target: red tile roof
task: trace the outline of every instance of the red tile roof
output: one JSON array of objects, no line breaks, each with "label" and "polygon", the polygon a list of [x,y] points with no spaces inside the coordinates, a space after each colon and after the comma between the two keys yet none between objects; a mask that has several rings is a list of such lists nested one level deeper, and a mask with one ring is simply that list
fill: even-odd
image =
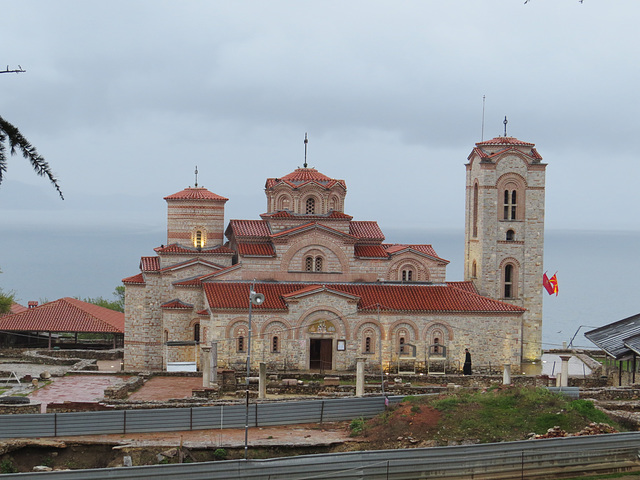
[{"label": "red tile roof", "polygon": [[231,220],[227,229],[227,233],[230,229],[236,237],[269,237],[271,233],[267,222],[263,220]]},{"label": "red tile roof", "polygon": [[8,315],[0,318],[0,330],[17,331],[67,332],[110,333],[124,333],[124,314],[99,306],[71,298],[66,297],[61,299],[41,305],[13,315]]},{"label": "red tile roof", "polygon": [[169,301],[162,304],[161,307],[163,309],[185,309],[183,310],[193,309],[194,305],[184,302],[178,299],[174,299],[174,300]]},{"label": "red tile roof", "polygon": [[[24,311],[28,310],[28,308],[21,305],[17,303],[13,303],[10,308],[10,313],[13,314],[20,313]],[[37,303],[36,301],[36,305],[37,307]]]},{"label": "red tile roof", "polygon": [[349,225],[349,233],[354,236],[364,240],[370,240],[383,241],[385,237],[381,230],[376,221],[352,221]]},{"label": "red tile roof", "polygon": [[199,258],[191,258],[191,259],[181,262],[165,267],[160,270],[162,272],[174,270],[198,264],[207,266],[212,267],[216,269],[220,269],[224,268],[224,267],[213,262],[209,261]]},{"label": "red tile roof", "polygon": [[193,287],[201,287],[203,280],[215,278],[228,272],[242,267],[242,263],[237,264],[223,268],[217,271],[196,277],[180,280],[172,282],[172,285],[176,286]]},{"label": "red tile roof", "polygon": [[346,188],[346,184],[344,180],[331,179],[314,168],[297,168],[295,171],[280,178],[270,178],[266,180],[265,188],[269,189],[281,183],[285,183],[297,188],[308,183],[315,183],[326,188],[330,188],[337,184],[339,184]]},{"label": "red tile roof", "polygon": [[122,282],[126,284],[134,284],[145,285],[146,283],[144,279],[144,277],[141,272],[140,274],[139,274],[122,279]]},{"label": "red tile roof", "polygon": [[449,261],[441,258],[437,254],[432,246],[427,244],[382,244],[388,254],[393,255],[405,252],[411,250],[431,257],[439,260],[443,262],[449,263]]},{"label": "red tile roof", "polygon": [[464,290],[468,292],[477,294],[478,292],[474,284],[470,281],[456,281],[452,282],[446,282],[447,284],[448,285]]},{"label": "red tile roof", "polygon": [[367,258],[388,258],[389,256],[383,246],[379,245],[356,245],[354,248],[354,254],[356,257]]},{"label": "red tile roof", "polygon": [[506,137],[500,136],[489,140],[476,143],[477,146],[488,145],[504,145],[515,146],[513,145],[520,146],[534,146],[534,143],[525,142],[518,139],[514,137]]},{"label": "red tile roof", "polygon": [[[526,310],[520,307],[484,297],[457,287],[444,284],[434,285],[424,284],[327,284],[326,288],[360,298],[357,308],[362,311],[375,311],[379,304],[382,311],[409,311],[455,313],[502,313],[519,314]],[[237,282],[221,283],[214,282],[208,283],[204,282],[203,286],[209,306],[213,309],[225,309],[244,310],[248,308],[250,283]],[[285,296],[306,289],[325,288],[315,284],[258,283],[254,286],[256,291],[265,295],[265,302],[255,309],[287,311]]]},{"label": "red tile roof", "polygon": [[174,194],[164,197],[165,200],[212,200],[225,202],[229,200],[226,198],[211,192],[205,188],[201,187],[194,188],[190,187]]},{"label": "red tile roof", "polygon": [[302,225],[301,225],[281,231],[275,234],[271,235],[271,238],[277,238],[290,235],[302,231],[310,229],[318,229],[327,231],[338,235],[344,237],[354,237],[341,231],[316,222],[312,222]]},{"label": "red tile roof", "polygon": [[261,214],[261,217],[266,218],[293,218],[316,219],[330,219],[351,220],[353,217],[342,212],[337,211],[333,210],[326,214],[297,214],[287,210],[284,210],[273,213],[267,213]]},{"label": "red tile roof", "polygon": [[[483,145],[491,145],[490,143],[484,142],[473,148],[471,153],[468,157],[468,161],[472,158],[474,154],[484,160],[499,156],[507,152],[514,150],[515,144],[511,144],[504,148],[496,152],[490,153],[486,152],[478,146]],[[537,161],[542,160],[542,157],[533,146],[528,153],[518,150],[517,149],[518,153],[524,153],[530,157]],[[525,146],[529,146],[534,144],[522,144]]]},{"label": "red tile roof", "polygon": [[144,272],[156,272],[160,270],[160,264],[159,257],[155,256],[151,257],[152,256],[145,256],[141,257],[140,266],[140,270]]},{"label": "red tile roof", "polygon": [[186,254],[190,255],[199,254],[234,254],[235,252],[226,246],[218,245],[211,247],[199,249],[192,247],[188,247],[177,244],[173,244],[154,248],[154,251],[160,254]]},{"label": "red tile roof", "polygon": [[262,243],[258,244],[248,243],[238,243],[238,254],[242,256],[267,256],[271,257],[275,256],[275,251],[273,245],[269,243]]}]

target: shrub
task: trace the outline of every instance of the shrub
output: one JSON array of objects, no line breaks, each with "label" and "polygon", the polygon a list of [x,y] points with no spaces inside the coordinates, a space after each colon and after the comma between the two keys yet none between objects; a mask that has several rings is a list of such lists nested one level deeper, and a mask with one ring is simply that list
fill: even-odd
[{"label": "shrub", "polygon": [[227,456],[227,452],[226,450],[222,448],[217,448],[213,453],[215,459],[218,460],[222,460],[226,458]]},{"label": "shrub", "polygon": [[362,434],[364,430],[365,425],[365,421],[361,416],[360,418],[354,419],[351,422],[349,427],[351,431],[351,436],[356,436]]}]

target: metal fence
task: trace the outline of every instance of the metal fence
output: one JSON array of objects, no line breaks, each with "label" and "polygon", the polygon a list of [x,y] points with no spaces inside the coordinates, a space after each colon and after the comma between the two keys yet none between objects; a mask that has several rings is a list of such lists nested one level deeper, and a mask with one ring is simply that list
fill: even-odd
[{"label": "metal fence", "polygon": [[404,480],[420,478],[437,479],[534,479],[553,478],[561,472],[563,476],[601,473],[614,470],[622,471],[640,468],[638,457],[640,450],[640,432],[594,436],[574,437],[465,446],[340,453],[257,460],[207,462],[195,464],[183,464],[38,473],[4,474],[2,480],[25,480],[45,477],[69,480],[105,478],[123,480],[178,478],[182,480],[226,479],[257,480],[300,480],[323,479],[352,480]]},{"label": "metal fence", "polygon": [[[129,433],[234,428],[245,427],[246,405],[227,405],[225,406],[131,410],[120,410],[74,413],[31,414],[3,415],[0,424],[0,438],[54,437],[99,434],[125,434]],[[249,404],[249,427],[256,427],[308,423],[317,423],[348,420],[360,417],[367,418],[372,417],[385,410],[385,397],[372,397],[316,400],[289,402],[257,403]],[[389,396],[389,403],[396,403],[402,401],[403,396]]]}]

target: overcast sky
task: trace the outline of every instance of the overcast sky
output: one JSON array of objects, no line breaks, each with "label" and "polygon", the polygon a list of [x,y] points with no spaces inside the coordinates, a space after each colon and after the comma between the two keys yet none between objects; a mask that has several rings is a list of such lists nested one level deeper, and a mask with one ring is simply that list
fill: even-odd
[{"label": "overcast sky", "polygon": [[[0,69],[22,67],[27,73],[0,75],[0,115],[16,125],[50,163],[66,198],[62,202],[47,180],[36,176],[24,158],[12,156],[0,192],[0,228],[11,234],[31,233],[45,249],[51,229],[83,232],[80,236],[108,230],[110,235],[141,233],[158,239],[136,248],[138,258],[166,240],[166,204],[161,198],[194,184],[194,167],[199,166],[198,184],[228,198],[225,218],[256,218],[265,211],[264,180],[285,175],[304,163],[304,133],[309,132],[308,163],[328,176],[346,180],[348,191],[345,211],[358,220],[377,220],[385,232],[409,228],[463,230],[465,162],[475,142],[481,141],[484,97],[484,140],[503,134],[503,118],[508,116],[508,135],[534,143],[548,165],[546,229],[640,230],[637,144],[640,73],[637,0],[562,0],[372,1],[108,1],[0,1],[3,21],[0,31]],[[0,287],[12,289],[6,259],[28,253],[5,249],[0,258]],[[108,263],[119,255],[116,248],[98,253]],[[120,278],[137,273],[136,259]]]}]

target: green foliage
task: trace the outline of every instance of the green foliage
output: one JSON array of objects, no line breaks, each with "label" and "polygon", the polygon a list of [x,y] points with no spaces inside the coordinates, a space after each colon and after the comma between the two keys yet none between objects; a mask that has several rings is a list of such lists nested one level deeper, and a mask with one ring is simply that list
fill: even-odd
[{"label": "green foliage", "polygon": [[7,473],[17,473],[18,471],[16,467],[15,467],[11,458],[9,458],[11,457],[3,459],[0,463],[0,473],[4,474]]},{"label": "green foliage", "polygon": [[227,456],[228,455],[227,451],[223,448],[217,448],[213,453],[215,459],[218,460],[224,460]]},{"label": "green foliage", "polygon": [[361,417],[352,420],[349,427],[351,432],[349,436],[357,436],[362,434],[364,430],[365,426],[365,420]]},{"label": "green foliage", "polygon": [[568,407],[569,411],[574,411],[578,413],[592,422],[599,423],[606,423],[610,421],[607,415],[603,412],[597,409],[592,401],[579,399],[571,402]]},{"label": "green foliage", "polygon": [[9,313],[12,305],[15,301],[15,296],[13,292],[9,293],[5,293],[0,288],[0,314],[4,314]]},{"label": "green foliage", "polygon": [[113,294],[117,299],[112,301],[102,298],[104,297],[88,298],[80,299],[79,297],[75,297],[85,302],[93,304],[116,311],[124,312],[124,286],[117,286],[114,291]]}]

